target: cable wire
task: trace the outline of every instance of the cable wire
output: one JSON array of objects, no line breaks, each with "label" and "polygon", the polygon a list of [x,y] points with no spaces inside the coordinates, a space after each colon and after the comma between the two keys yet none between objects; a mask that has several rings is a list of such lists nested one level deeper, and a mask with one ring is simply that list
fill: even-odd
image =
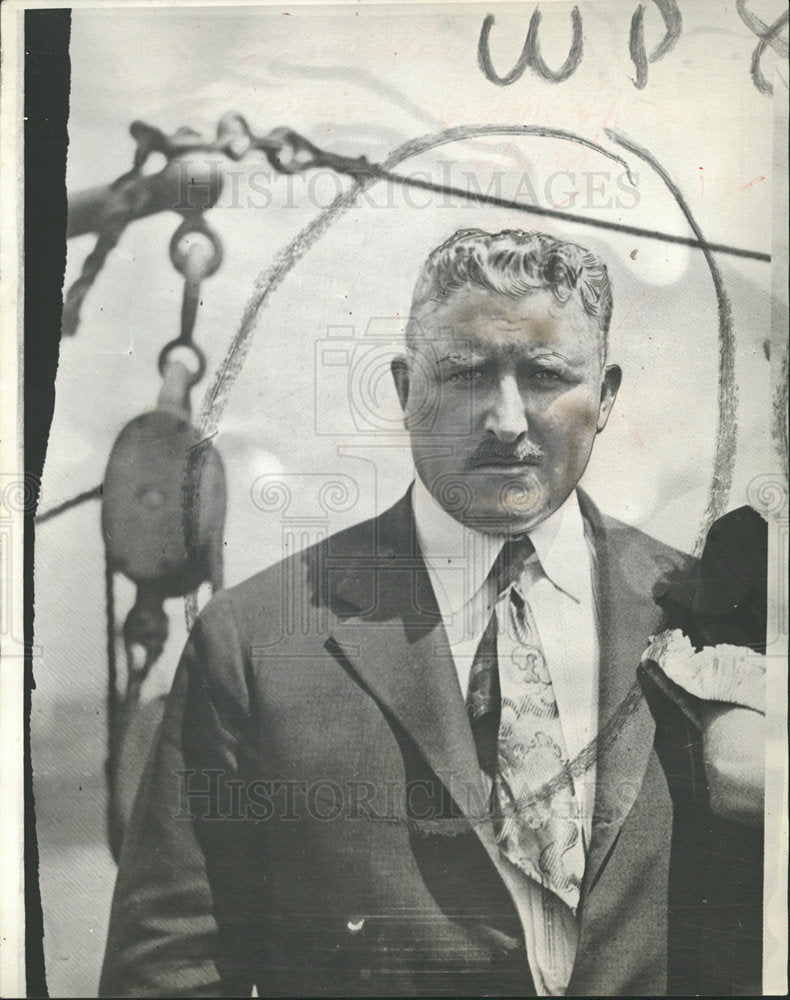
[{"label": "cable wire", "polygon": [[625,224],[597,219],[557,209],[527,204],[488,194],[439,184],[417,178],[406,177],[371,165],[366,172],[397,184],[470,199],[479,203],[492,205],[543,217],[553,217],[566,221],[649,239],[711,251],[766,262],[772,261],[770,254],[719,243],[715,243]]}]

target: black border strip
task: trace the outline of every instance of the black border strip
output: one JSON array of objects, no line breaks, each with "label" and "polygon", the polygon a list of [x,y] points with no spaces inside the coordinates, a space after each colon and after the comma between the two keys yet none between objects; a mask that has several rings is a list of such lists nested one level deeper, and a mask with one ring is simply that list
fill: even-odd
[{"label": "black border strip", "polygon": [[24,17],[24,271],[24,465],[27,502],[24,513],[24,701],[25,723],[24,779],[26,996],[47,997],[43,944],[43,919],[38,874],[38,848],[36,838],[30,743],[31,696],[34,685],[32,654],[34,615],[34,583],[33,578],[35,534],[33,521],[54,406],[54,385],[58,361],[66,246],[67,199],[65,181],[70,78],[69,46],[71,13],[70,9],[26,9]]}]

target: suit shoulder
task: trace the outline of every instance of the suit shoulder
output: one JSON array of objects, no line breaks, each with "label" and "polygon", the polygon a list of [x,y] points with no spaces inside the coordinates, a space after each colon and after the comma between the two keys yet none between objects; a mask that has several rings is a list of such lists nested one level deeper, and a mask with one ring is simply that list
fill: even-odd
[{"label": "suit shoulder", "polygon": [[601,514],[601,523],[608,537],[616,544],[625,546],[630,550],[643,552],[646,557],[675,566],[679,569],[694,567],[698,561],[694,556],[659,540],[638,528],[605,514]]},{"label": "suit shoulder", "polygon": [[288,588],[306,581],[311,591],[316,568],[322,564],[335,562],[339,564],[372,555],[376,552],[381,517],[374,517],[337,532],[264,568],[241,582],[218,592],[205,606],[200,615],[201,626],[210,630],[219,622],[233,621],[240,634],[251,635],[259,628],[262,618],[281,607]]},{"label": "suit shoulder", "polygon": [[647,595],[667,613],[671,612],[667,595],[678,590],[684,591],[694,587],[699,573],[699,559],[663,542],[636,528],[606,515],[601,515],[601,523],[608,552],[608,564],[629,580],[632,587]]},{"label": "suit shoulder", "polygon": [[633,568],[647,571],[651,577],[657,569],[674,573],[694,571],[698,561],[695,557],[659,540],[639,529],[602,512],[584,491],[579,490],[578,494],[583,516],[591,529],[597,544],[605,546],[612,555],[631,564]]}]

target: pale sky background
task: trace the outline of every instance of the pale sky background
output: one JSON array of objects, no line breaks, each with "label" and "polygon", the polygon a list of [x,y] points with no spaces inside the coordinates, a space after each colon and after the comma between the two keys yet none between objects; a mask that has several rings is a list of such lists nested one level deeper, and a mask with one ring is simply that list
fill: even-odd
[{"label": "pale sky background", "polygon": [[[185,124],[211,137],[222,113],[237,109],[258,135],[284,124],[331,151],[380,161],[405,140],[466,123],[530,124],[573,131],[623,156],[638,176],[638,198],[626,192],[620,166],[577,144],[533,137],[496,137],[445,146],[399,167],[464,187],[471,172],[485,191],[497,171],[506,197],[531,184],[543,205],[568,198],[569,211],[690,236],[676,203],[648,166],[618,149],[603,130],[616,129],[651,151],[678,185],[708,240],[771,252],[772,103],[754,88],[748,69],[756,40],[729,2],[682,0],[683,32],[673,51],[649,67],[647,86],[638,91],[627,46],[633,3],[581,2],[585,55],[573,77],[554,86],[529,71],[507,88],[487,82],[477,65],[477,42],[485,14],[496,13],[490,51],[499,74],[509,71],[521,51],[534,4],[294,7],[76,7],[72,18],[68,191],[108,183],[130,167],[134,146],[128,127],[137,118],[170,132]],[[584,483],[603,510],[685,550],[694,546],[711,483],[716,430],[717,308],[710,273],[700,252],[475,205],[443,205],[440,197],[377,185],[366,203],[345,214],[291,272],[261,314],[245,367],[232,389],[215,438],[229,476],[224,578],[231,585],[283,555],[282,514],[260,510],[261,475],[301,482],[305,513],[326,476],[356,485],[360,497],[327,523],[333,529],[377,513],[401,496],[412,474],[393,389],[379,374],[395,345],[420,263],[432,248],[459,227],[547,229],[597,250],[610,266],[615,301],[610,354],[624,366],[624,383],[608,428],[598,442]],[[77,336],[62,343],[41,510],[101,482],[112,443],[125,423],[157,402],[157,354],[178,332],[181,286],[166,249],[179,217],[167,213],[131,224],[88,294]],[[33,719],[41,823],[52,823],[44,779],[58,780],[58,751],[51,739],[65,705],[72,726],[85,726],[84,774],[101,768],[105,655],[103,552],[98,503],[90,502],[37,530],[36,691]],[[206,282],[194,337],[207,354],[210,375],[236,330],[257,277],[280,251],[350,180],[321,173],[286,181],[272,176],[268,164],[249,160],[233,166],[235,178],[207,219],[224,241],[225,264]],[[50,988],[54,995],[77,995],[90,985],[102,951],[112,867],[53,839],[41,847]],[[739,433],[729,509],[745,503],[749,481],[774,467],[768,443],[769,367],[762,344],[770,336],[769,265],[718,256],[735,322]],[[560,66],[568,51],[570,3],[542,4],[541,49],[549,66]],[[178,600],[170,603],[171,637],[147,695],[166,688],[186,634]],[[66,287],[77,277],[94,236],[69,242]],[[664,35],[658,9],[647,4],[646,39],[649,52]],[[133,587],[118,581],[119,624],[132,602]],[[348,366],[324,364],[325,348],[347,350]],[[588,185],[604,187],[593,198],[615,203],[609,208],[590,207]],[[751,5],[769,23],[777,16],[775,3]],[[197,414],[208,377],[192,393]]]}]

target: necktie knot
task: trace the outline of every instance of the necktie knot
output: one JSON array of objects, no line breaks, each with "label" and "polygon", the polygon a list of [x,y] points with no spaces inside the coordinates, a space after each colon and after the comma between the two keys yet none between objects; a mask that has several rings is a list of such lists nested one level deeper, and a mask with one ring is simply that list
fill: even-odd
[{"label": "necktie knot", "polygon": [[506,540],[490,571],[488,579],[492,580],[495,586],[497,596],[501,595],[512,584],[517,583],[524,571],[526,564],[535,552],[534,545],[528,535],[510,537]]},{"label": "necktie knot", "polygon": [[[466,704],[468,714],[474,725],[487,716],[486,728],[498,726],[500,695],[497,661],[497,645],[496,638],[498,626],[496,612],[492,612],[488,625],[480,641],[470,673]],[[496,590],[495,600],[520,578],[527,562],[536,550],[528,535],[506,539],[487,577],[493,584]],[[480,739],[476,733],[479,755],[486,760],[486,771],[492,759],[489,750],[482,752]],[[524,603],[514,589],[511,593],[513,599]]]}]

